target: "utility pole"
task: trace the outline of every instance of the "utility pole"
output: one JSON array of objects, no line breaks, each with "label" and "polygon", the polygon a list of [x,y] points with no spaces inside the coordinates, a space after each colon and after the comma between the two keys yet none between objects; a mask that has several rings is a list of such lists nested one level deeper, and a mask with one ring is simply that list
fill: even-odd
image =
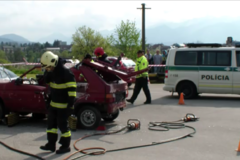
[{"label": "utility pole", "polygon": [[145,8],[145,3],[140,4],[142,5],[142,8],[136,8],[138,9],[142,9],[142,49],[144,52],[145,54],[145,9],[152,9],[150,8]]}]

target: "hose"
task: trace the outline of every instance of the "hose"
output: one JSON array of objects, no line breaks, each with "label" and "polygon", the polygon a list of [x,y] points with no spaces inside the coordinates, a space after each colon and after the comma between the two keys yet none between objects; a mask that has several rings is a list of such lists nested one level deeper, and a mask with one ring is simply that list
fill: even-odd
[{"label": "hose", "polygon": [[[150,146],[157,145],[174,141],[189,137],[193,137],[191,136],[196,133],[196,131],[194,127],[188,126],[183,123],[179,123],[183,121],[184,120],[177,120],[179,121],[165,122],[149,122],[149,130],[160,131],[167,131],[170,129],[176,129],[185,128],[189,128],[193,130],[193,132],[186,134],[185,135],[173,138],[158,142],[153,142],[149,144],[134,146],[121,148],[109,150],[107,150],[104,148],[100,147],[96,147],[88,148],[80,150],[76,145],[79,141],[89,137],[100,135],[108,135],[118,133],[128,128],[128,126],[125,127],[117,131],[113,132],[98,133],[85,136],[78,139],[74,142],[74,147],[77,151],[71,154],[62,160],[66,160],[68,159],[77,153],[81,152],[81,153],[85,154],[71,159],[72,160],[78,159],[84,157],[88,155],[97,155],[104,154],[108,152],[113,152],[120,151],[124,150],[131,149],[146,147]],[[101,151],[97,151],[88,153],[87,150],[103,150]],[[184,122],[188,122],[186,121],[184,121]],[[158,130],[157,128],[158,126]]]},{"label": "hose", "polygon": [[[182,122],[195,121],[199,118],[192,114],[188,114],[182,119],[177,121],[167,122],[149,122],[149,130],[160,131],[167,131],[170,129],[178,129],[187,127],[188,128],[193,129],[193,132],[186,134],[185,135],[173,138],[158,142],[153,142],[149,144],[134,146],[121,148],[109,150],[104,149],[106,148],[98,147],[86,148],[81,150],[76,146],[77,142],[86,138],[94,136],[103,135],[109,135],[118,133],[123,131],[127,129],[131,130],[129,125],[126,126],[119,130],[110,132],[101,133],[97,133],[84,136],[78,139],[74,142],[74,147],[77,151],[71,154],[62,160],[66,160],[68,159],[74,155],[80,152],[85,154],[71,159],[72,160],[78,159],[88,155],[99,155],[104,154],[108,152],[113,152],[125,150],[130,149],[145,147],[166,143],[178,140],[189,137],[193,137],[191,136],[196,133],[196,131],[194,127],[188,126],[183,123],[179,123]],[[39,156],[23,151],[13,148],[9,146],[1,141],[0,140],[0,144],[13,151],[36,158],[40,160],[45,160],[45,159]],[[97,151],[88,153],[87,150],[103,150],[101,151]]]},{"label": "hose", "polygon": [[7,145],[1,141],[0,140],[0,144],[1,144],[7,148],[13,151],[17,152],[21,154],[27,155],[31,157],[34,157],[40,160],[45,160],[45,159],[39,156],[26,152],[13,148]]}]

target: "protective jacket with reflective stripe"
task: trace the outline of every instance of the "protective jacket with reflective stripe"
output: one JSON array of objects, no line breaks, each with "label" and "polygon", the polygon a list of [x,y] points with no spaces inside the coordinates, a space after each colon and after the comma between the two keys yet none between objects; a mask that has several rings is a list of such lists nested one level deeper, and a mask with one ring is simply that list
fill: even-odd
[{"label": "protective jacket with reflective stripe", "polygon": [[[144,55],[138,58],[137,59],[136,66],[135,67],[135,71],[139,71],[147,68],[148,66],[148,60],[147,59]],[[141,74],[136,76],[136,78],[145,77],[149,76],[148,75],[148,72],[147,71]]]},{"label": "protective jacket with reflective stripe", "polygon": [[50,106],[56,108],[61,109],[68,108],[72,108],[75,100],[76,94],[76,83],[74,75],[71,71],[71,70],[65,67],[63,63],[63,59],[59,58],[57,66],[56,66],[52,72],[49,72],[45,71],[44,75],[45,79],[45,82],[50,85],[51,99]]}]

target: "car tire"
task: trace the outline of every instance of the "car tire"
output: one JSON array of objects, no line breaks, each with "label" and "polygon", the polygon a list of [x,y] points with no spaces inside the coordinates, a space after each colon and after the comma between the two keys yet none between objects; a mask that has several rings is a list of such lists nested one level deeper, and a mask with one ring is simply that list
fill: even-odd
[{"label": "car tire", "polygon": [[111,122],[115,120],[119,115],[119,108],[116,112],[111,114],[111,117],[104,117],[103,120],[107,122]]},{"label": "car tire", "polygon": [[0,102],[0,119],[4,118],[5,116],[5,112],[3,104]]},{"label": "car tire", "polygon": [[83,129],[95,129],[100,125],[101,121],[101,113],[95,108],[91,106],[85,106],[81,108],[80,108],[77,114],[78,126]]},{"label": "car tire", "polygon": [[185,82],[181,84],[180,85],[178,88],[178,92],[177,90],[179,97],[182,92],[184,94],[184,98],[187,99],[191,99],[196,97],[197,95],[196,88],[193,83],[189,82]]}]

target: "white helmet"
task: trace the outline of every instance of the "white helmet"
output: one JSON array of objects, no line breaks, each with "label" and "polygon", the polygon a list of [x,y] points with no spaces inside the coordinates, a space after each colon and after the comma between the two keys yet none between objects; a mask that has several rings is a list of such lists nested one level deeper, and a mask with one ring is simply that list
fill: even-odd
[{"label": "white helmet", "polygon": [[41,67],[44,68],[52,66],[50,67],[56,67],[56,66],[58,62],[58,55],[56,55],[50,51],[46,51],[46,53],[45,51],[41,57],[40,63],[41,61]]}]

